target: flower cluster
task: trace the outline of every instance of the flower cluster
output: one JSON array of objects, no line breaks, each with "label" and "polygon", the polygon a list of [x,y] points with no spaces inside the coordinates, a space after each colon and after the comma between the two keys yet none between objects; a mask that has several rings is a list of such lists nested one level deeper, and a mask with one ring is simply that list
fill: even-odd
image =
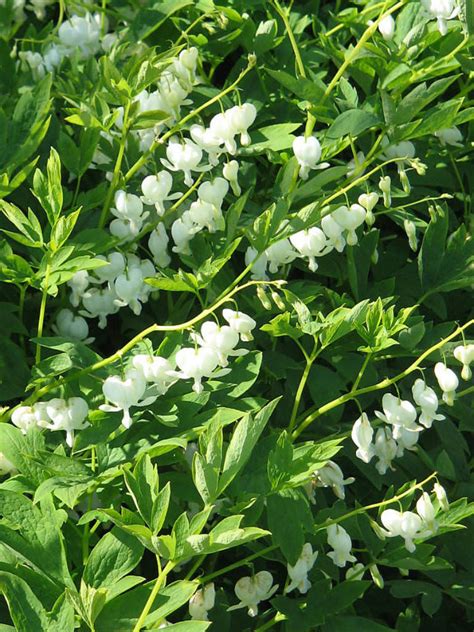
[{"label": "flower cluster", "polygon": [[251,339],[251,332],[256,325],[255,321],[244,313],[225,308],[222,314],[228,325],[219,326],[215,321],[207,321],[203,323],[199,334],[192,332],[191,337],[196,346],[192,347],[184,347],[178,350],[173,358],[168,359],[153,355],[138,354],[133,356],[131,364],[125,371],[123,376],[110,375],[103,384],[103,393],[109,404],[100,405],[101,410],[108,412],[122,412],[122,425],[128,429],[132,423],[130,409],[139,406],[145,406],[154,402],[158,396],[162,396],[179,379],[193,379],[193,391],[200,393],[204,388],[202,382],[203,378],[222,376],[229,370],[220,368],[228,365],[228,357],[242,355],[248,352],[244,349],[235,349],[239,342]]},{"label": "flower cluster", "polygon": [[410,552],[414,552],[416,547],[413,540],[417,538],[425,538],[435,534],[439,528],[436,519],[439,508],[447,510],[449,506],[444,488],[438,483],[436,483],[433,490],[437,499],[437,506],[433,505],[430,495],[424,491],[416,503],[416,512],[408,511],[399,511],[392,509],[388,509],[382,512],[381,517],[381,522],[385,528],[381,530],[382,534],[387,537],[403,537],[406,549]]},{"label": "flower cluster", "polygon": [[[376,467],[379,473],[383,475],[390,467],[393,459],[403,456],[404,450],[412,450],[416,446],[421,431],[431,428],[433,421],[443,420],[445,417],[437,412],[439,405],[439,399],[434,389],[427,385],[423,379],[417,378],[412,387],[413,400],[419,411],[411,401],[386,393],[382,399],[383,412],[375,411],[375,415],[388,426],[379,427],[374,437],[374,430],[365,411],[354,423],[351,434],[352,439],[357,447],[356,456],[367,464],[375,456],[378,460]],[[455,372],[439,361],[434,368],[435,377],[442,392],[442,400],[449,406],[453,405],[459,380]],[[454,350],[454,356],[463,366],[461,377],[466,380],[472,376],[470,365],[474,360],[474,345],[458,345]]]},{"label": "flower cluster", "polygon": [[255,248],[249,247],[246,252],[245,258],[246,264],[252,266],[252,278],[262,280],[268,280],[267,269],[271,273],[276,273],[283,266],[290,263],[298,258],[307,259],[309,269],[315,272],[318,268],[317,259],[326,255],[335,249],[340,254],[347,245],[353,246],[358,243],[357,229],[365,222],[368,226],[372,226],[374,222],[373,210],[379,199],[378,195],[374,192],[360,195],[357,202],[349,206],[343,205],[323,217],[319,226],[315,226],[298,232],[288,238],[281,239],[268,247],[263,253],[259,254]]},{"label": "flower cluster", "polygon": [[24,435],[31,427],[45,428],[54,431],[66,431],[66,442],[69,447],[72,447],[74,440],[74,432],[85,428],[90,424],[87,420],[89,409],[88,403],[82,397],[71,397],[68,399],[54,398],[46,402],[38,402],[31,406],[20,406],[13,411],[11,419],[12,423],[20,429]]}]

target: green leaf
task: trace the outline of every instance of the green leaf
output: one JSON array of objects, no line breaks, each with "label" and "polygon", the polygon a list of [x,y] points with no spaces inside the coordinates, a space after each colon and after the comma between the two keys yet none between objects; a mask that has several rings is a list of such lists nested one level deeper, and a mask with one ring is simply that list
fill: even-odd
[{"label": "green leaf", "polygon": [[[50,632],[49,624],[46,612],[41,603],[24,580],[11,573],[4,572],[0,571],[0,590],[4,595],[8,605],[9,610],[17,632]],[[67,629],[63,632],[69,632]]]},{"label": "green leaf", "polygon": [[279,400],[275,399],[264,407],[255,415],[247,414],[236,426],[228,447],[225,457],[219,488],[219,495],[223,492],[243,467],[247,461],[254,447],[265,427]]},{"label": "green leaf", "polygon": [[49,223],[51,227],[55,227],[57,221],[61,213],[63,202],[63,194],[61,180],[61,165],[59,155],[55,149],[51,148],[49,157],[47,162],[46,177],[38,168],[35,172],[33,180],[33,192],[41,204],[48,218]]},{"label": "green leaf", "polygon": [[89,557],[83,573],[83,580],[90,586],[94,588],[103,588],[111,587],[119,580],[133,570],[140,561],[143,554],[143,546],[132,536],[116,528],[104,535],[99,541],[92,551]]},{"label": "green leaf", "polygon": [[268,525],[272,535],[273,543],[278,546],[289,564],[294,565],[301,553],[305,542],[305,532],[312,531],[313,521],[308,501],[301,489],[287,489],[271,494],[267,498],[267,511]]},{"label": "green leaf", "polygon": [[352,109],[344,112],[337,117],[326,133],[327,138],[334,139],[338,139],[349,134],[354,137],[358,136],[368,129],[372,127],[380,125],[380,121],[376,115],[364,110]]},{"label": "green leaf", "polygon": [[[96,622],[96,632],[109,632],[113,630],[132,630],[147,601],[155,582],[150,582],[145,585],[134,589],[106,603]],[[183,605],[187,603],[199,586],[198,581],[177,581],[163,588],[155,599],[153,609],[144,622],[147,628],[158,623]]]}]

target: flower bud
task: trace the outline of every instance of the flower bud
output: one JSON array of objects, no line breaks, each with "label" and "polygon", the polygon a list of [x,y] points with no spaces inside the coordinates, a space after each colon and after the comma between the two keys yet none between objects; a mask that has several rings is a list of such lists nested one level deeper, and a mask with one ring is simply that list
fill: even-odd
[{"label": "flower bud", "polygon": [[408,238],[410,247],[413,252],[416,252],[418,246],[418,242],[417,238],[416,229],[414,222],[408,219],[404,219],[404,228]]},{"label": "flower bud", "polygon": [[392,40],[395,32],[395,21],[392,15],[387,15],[379,22],[378,29],[384,39],[388,41]]},{"label": "flower bud", "polygon": [[384,204],[385,207],[388,208],[391,206],[391,180],[390,176],[382,176],[379,181],[379,187],[383,194]]}]

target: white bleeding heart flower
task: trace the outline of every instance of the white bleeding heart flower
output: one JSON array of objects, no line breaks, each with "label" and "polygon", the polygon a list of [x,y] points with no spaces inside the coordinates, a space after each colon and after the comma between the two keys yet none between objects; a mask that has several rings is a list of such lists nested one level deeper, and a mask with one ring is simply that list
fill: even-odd
[{"label": "white bleeding heart flower", "polygon": [[249,341],[253,340],[253,335],[251,333],[256,326],[256,321],[246,314],[240,311],[235,311],[226,307],[222,312],[223,318],[228,322],[229,326],[239,334],[242,341]]},{"label": "white bleeding heart flower", "polygon": [[417,443],[418,443],[420,431],[413,431],[405,429],[403,426],[397,426],[397,435],[396,439],[397,445],[397,452],[396,456],[399,457],[403,456],[405,450],[414,450]]},{"label": "white bleeding heart flower", "polygon": [[258,251],[249,245],[245,253],[245,262],[246,266],[251,266],[251,278],[254,280],[268,280],[268,276],[266,272],[268,261],[268,259],[265,252],[259,255]]},{"label": "white bleeding heart flower", "polygon": [[199,232],[199,228],[194,224],[189,214],[185,212],[181,217],[174,221],[171,227],[171,234],[174,241],[175,245],[172,249],[173,252],[186,255],[191,254],[189,243],[197,232]]},{"label": "white bleeding heart flower", "polygon": [[461,376],[463,380],[469,380],[472,376],[472,372],[470,368],[470,364],[474,361],[474,344],[469,344],[465,345],[460,345],[456,347],[453,352],[455,359],[459,361],[463,366]]},{"label": "white bleeding heart flower", "polygon": [[346,571],[345,578],[348,581],[357,581],[362,580],[365,572],[365,568],[364,564],[360,563],[356,563]]},{"label": "white bleeding heart flower", "polygon": [[209,163],[213,166],[217,166],[219,161],[219,157],[222,152],[221,143],[220,139],[215,137],[210,129],[197,124],[193,124],[190,129],[190,135],[195,144],[208,153],[209,159]]},{"label": "white bleeding heart flower", "polygon": [[239,579],[236,583],[234,589],[236,595],[239,600],[239,604],[230,607],[227,611],[230,611],[242,608],[247,608],[249,616],[254,617],[258,614],[258,606],[261,601],[265,601],[271,598],[278,588],[278,585],[273,586],[273,576],[267,571],[260,571],[252,577],[247,576]]},{"label": "white bleeding heart flower", "polygon": [[397,454],[397,444],[392,435],[390,428],[379,428],[376,433],[374,444],[374,453],[378,460],[376,468],[380,475],[384,475],[388,469],[393,469],[391,464]]},{"label": "white bleeding heart flower", "polygon": [[13,411],[11,416],[11,420],[14,425],[20,429],[23,434],[27,433],[29,429],[37,426],[37,417],[34,410],[32,406],[20,406]]},{"label": "white bleeding heart flower", "polygon": [[423,522],[423,526],[428,533],[426,535],[432,535],[436,533],[438,529],[438,524],[436,520],[437,512],[431,500],[430,496],[427,492],[423,492],[416,504],[416,509]]},{"label": "white bleeding heart flower", "polygon": [[349,209],[347,206],[342,206],[338,208],[331,214],[334,220],[347,231],[346,241],[348,245],[352,246],[357,244],[358,240],[356,232],[356,229],[363,224],[366,218],[366,210],[359,204],[352,204]]},{"label": "white bleeding heart flower", "polygon": [[66,431],[66,442],[69,447],[72,447],[74,440],[74,431],[85,429],[90,424],[86,421],[89,411],[88,403],[82,398],[78,397],[72,397],[67,400],[56,398],[46,402],[46,411],[52,422],[46,427],[53,431]]},{"label": "white bleeding heart flower", "polygon": [[308,266],[311,271],[316,271],[318,267],[316,259],[329,253],[333,247],[328,240],[324,232],[319,227],[314,227],[300,231],[289,238],[292,245],[302,257],[308,257]]},{"label": "white bleeding heart flower", "polygon": [[438,362],[434,368],[434,372],[440,387],[443,392],[443,400],[447,405],[451,406],[454,404],[455,392],[459,385],[459,380],[455,373],[442,362]]},{"label": "white bleeding heart flower", "polygon": [[75,339],[81,341],[87,341],[89,330],[87,322],[83,317],[74,315],[72,311],[68,309],[63,309],[58,312],[55,326],[53,326],[54,331],[60,336]]},{"label": "white bleeding heart flower", "polygon": [[297,256],[297,254],[290,243],[289,239],[281,239],[268,247],[265,251],[270,273],[277,273],[280,267],[292,262]]},{"label": "white bleeding heart flower", "polygon": [[94,14],[86,13],[84,17],[78,15],[74,15],[68,20],[63,21],[59,27],[58,32],[59,39],[62,45],[71,53],[76,50],[80,51],[82,57],[86,58],[98,52],[100,46],[101,28],[101,17],[99,13]]},{"label": "white bleeding heart flower", "polygon": [[137,371],[141,372],[145,380],[154,384],[159,395],[165,394],[170,386],[176,381],[176,373],[173,366],[170,361],[159,356],[140,354],[133,356],[132,365]]},{"label": "white bleeding heart flower", "polygon": [[423,379],[418,378],[413,385],[412,390],[413,398],[415,402],[421,409],[421,413],[418,421],[426,428],[430,428],[434,420],[441,420],[445,419],[445,416],[437,413],[439,403],[438,398],[434,390],[430,387],[426,385]]},{"label": "white bleeding heart flower", "polygon": [[447,33],[448,27],[447,21],[456,17],[459,13],[459,8],[456,4],[456,0],[422,0],[422,3],[430,18],[437,20],[438,29],[441,35],[445,35]]},{"label": "white bleeding heart flower", "polygon": [[66,283],[71,290],[70,300],[71,304],[75,307],[79,306],[87,289],[89,286],[90,278],[87,270],[80,270],[73,275],[73,277]]},{"label": "white bleeding heart flower", "polygon": [[439,140],[442,146],[450,145],[456,147],[463,147],[463,136],[460,130],[455,126],[448,128],[444,128],[437,130],[434,134]]},{"label": "white bleeding heart flower", "polygon": [[327,163],[318,164],[321,157],[321,146],[317,138],[313,136],[306,138],[303,135],[295,138],[292,144],[292,149],[300,167],[299,172],[299,176],[305,181],[308,177],[310,170],[323,169],[330,165]]},{"label": "white bleeding heart flower", "polygon": [[126,263],[125,258],[120,252],[113,252],[106,256],[99,255],[97,258],[102,260],[108,264],[97,268],[93,272],[100,282],[109,282],[115,279],[116,277],[124,272]]},{"label": "white bleeding heart flower", "polygon": [[188,608],[192,620],[205,621],[209,621],[208,612],[215,606],[215,588],[212,582],[202,588],[196,591],[189,601]]},{"label": "white bleeding heart flower", "polygon": [[135,369],[131,369],[126,372],[124,379],[122,379],[118,376],[111,376],[106,379],[102,388],[105,398],[113,404],[113,406],[106,404],[100,406],[100,409],[109,412],[118,412],[123,411],[122,424],[125,428],[130,428],[132,423],[132,419],[129,412],[130,408],[138,405],[144,394],[146,389],[146,381],[141,371]]},{"label": "white bleeding heart flower", "polygon": [[296,589],[302,594],[306,594],[311,587],[311,583],[307,576],[309,572],[313,567],[318,556],[318,552],[313,552],[312,545],[309,543],[305,543],[298,559],[294,565],[287,564],[287,569],[289,577],[291,581],[285,589],[286,594]]},{"label": "white bleeding heart flower", "polygon": [[374,448],[372,444],[372,440],[374,432],[366,413],[364,412],[355,422],[352,428],[351,437],[358,449],[356,452],[357,457],[366,463],[369,463],[375,453]]},{"label": "white bleeding heart flower", "polygon": [[229,355],[233,356],[244,355],[247,350],[234,350],[240,340],[238,332],[228,325],[220,326],[215,321],[205,321],[201,327],[200,334],[193,334],[192,339],[202,347],[212,349],[218,356],[220,366],[225,367],[229,364],[227,359]]},{"label": "white bleeding heart flower", "polygon": [[217,353],[212,349],[204,347],[198,348],[183,348],[178,351],[176,355],[176,363],[181,372],[179,376],[185,379],[194,379],[193,390],[197,393],[203,392],[202,378],[211,376],[219,364],[219,358]]},{"label": "white bleeding heart flower", "polygon": [[387,15],[380,21],[378,25],[378,29],[382,36],[387,42],[393,39],[395,32],[395,21],[392,15]]},{"label": "white bleeding heart flower", "polygon": [[382,176],[379,181],[379,187],[383,195],[384,205],[388,209],[391,205],[391,180],[390,176]]},{"label": "white bleeding heart flower", "polygon": [[225,224],[224,219],[220,208],[208,202],[199,199],[191,204],[189,209],[186,213],[188,220],[194,225],[194,229],[196,232],[206,228],[211,233],[225,229]]},{"label": "white bleeding heart flower", "polygon": [[405,548],[411,553],[415,551],[416,547],[413,540],[422,535],[422,519],[416,513],[409,511],[403,512],[392,509],[387,509],[382,512],[381,517],[381,521],[385,528],[382,531],[386,537],[402,537],[405,542]]},{"label": "white bleeding heart flower", "polygon": [[338,498],[343,499],[345,498],[345,491],[344,486],[352,483],[356,480],[352,477],[345,479],[341,468],[334,462],[330,460],[321,468],[314,472],[314,484],[318,487],[330,487]]},{"label": "white bleeding heart flower", "polygon": [[241,187],[239,186],[238,179],[239,163],[235,160],[231,160],[224,165],[223,170],[223,175],[225,179],[229,182],[233,192],[236,197],[241,196]]},{"label": "white bleeding heart flower", "polygon": [[229,110],[227,110],[214,116],[211,120],[209,126],[209,131],[212,137],[215,138],[219,145],[224,145],[226,151],[233,156],[237,151],[237,145],[235,139],[236,131],[231,122],[229,114]]},{"label": "white bleeding heart flower", "polygon": [[344,528],[337,524],[332,524],[327,529],[327,538],[328,544],[334,549],[326,555],[332,559],[334,564],[342,569],[349,562],[357,562],[356,558],[351,554],[352,544],[351,538]]},{"label": "white bleeding heart flower", "polygon": [[245,103],[239,106],[235,106],[228,110],[228,117],[231,125],[236,134],[240,134],[240,141],[241,145],[246,146],[250,144],[251,140],[247,130],[252,125],[256,118],[257,112],[255,106],[250,103]]},{"label": "white bleeding heart flower", "polygon": [[366,215],[365,220],[366,224],[370,227],[375,223],[375,218],[373,212],[372,212],[379,200],[379,196],[376,192],[372,192],[367,194],[361,194],[358,198],[358,202],[366,211]]},{"label": "white bleeding heart flower", "polygon": [[148,242],[148,246],[153,257],[153,260],[158,267],[165,268],[170,264],[171,260],[167,250],[169,239],[165,226],[161,221],[150,234]]},{"label": "white bleeding heart flower", "polygon": [[417,413],[415,408],[411,402],[407,400],[402,400],[389,393],[385,393],[382,400],[383,413],[375,411],[376,416],[383,421],[393,426],[393,438],[397,440],[399,428],[415,432],[423,429],[416,424]]},{"label": "white bleeding heart flower", "polygon": [[171,138],[166,150],[167,160],[160,159],[164,166],[173,171],[183,171],[184,177],[184,182],[187,186],[191,186],[194,181],[191,174],[192,171],[202,171],[207,170],[210,166],[199,166],[202,159],[202,149],[192,141],[186,138],[184,142],[179,142],[177,139]]},{"label": "white bleeding heart flower", "polygon": [[127,193],[123,190],[118,190],[115,194],[114,198],[115,208],[111,211],[118,217],[122,217],[124,218],[140,216],[143,212],[143,204],[140,198],[136,195]]},{"label": "white bleeding heart flower", "polygon": [[442,510],[447,511],[449,508],[449,503],[446,492],[443,486],[439,482],[435,482],[433,489],[433,493],[435,493],[437,499]]},{"label": "white bleeding heart flower", "polygon": [[212,205],[219,209],[220,209],[229,188],[228,182],[224,178],[218,177],[211,181],[204,182],[198,187],[197,194],[199,199],[204,202]]},{"label": "white bleeding heart flower", "polygon": [[337,252],[343,252],[346,242],[344,235],[344,229],[331,215],[327,215],[322,218],[321,223],[321,227],[327,237],[330,244],[335,248]]},{"label": "white bleeding heart flower", "polygon": [[114,290],[107,288],[101,289],[93,288],[87,291],[82,300],[84,309],[79,313],[87,318],[99,318],[98,326],[103,330],[107,324],[107,316],[116,313],[120,307],[115,302],[117,297]]},{"label": "white bleeding heart flower", "polygon": [[118,276],[114,283],[114,289],[117,297],[114,301],[116,305],[120,307],[128,305],[136,315],[141,314],[142,306],[138,298],[138,296],[144,284],[144,279],[142,271],[139,267],[130,267],[125,273]]},{"label": "white bleeding heart flower", "polygon": [[172,175],[167,171],[163,170],[154,175],[150,175],[144,178],[142,182],[141,187],[143,194],[141,201],[145,204],[150,205],[154,205],[159,216],[163,216],[165,212],[164,202],[167,201],[176,199],[180,197],[181,193],[177,192],[171,194],[171,190],[173,185],[173,180]]}]

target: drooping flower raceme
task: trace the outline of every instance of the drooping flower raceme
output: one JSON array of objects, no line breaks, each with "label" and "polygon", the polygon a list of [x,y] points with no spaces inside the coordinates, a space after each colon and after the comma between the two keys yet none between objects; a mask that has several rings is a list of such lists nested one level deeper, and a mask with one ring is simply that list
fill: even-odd
[{"label": "drooping flower raceme", "polygon": [[45,427],[53,431],[66,431],[66,442],[69,447],[72,447],[74,440],[74,431],[81,430],[87,427],[89,424],[86,420],[89,410],[87,402],[82,397],[72,397],[66,400],[58,398],[54,398],[46,403],[46,411],[52,422]]},{"label": "drooping flower raceme", "polygon": [[278,585],[273,586],[273,576],[267,571],[260,571],[252,577],[248,576],[240,578],[236,583],[234,590],[237,597],[240,600],[238,604],[230,607],[228,611],[244,608],[248,608],[248,612],[249,616],[254,617],[258,614],[258,606],[260,602],[270,599],[272,595],[277,591]]},{"label": "drooping flower raceme", "polygon": [[138,405],[144,394],[146,389],[146,382],[142,372],[135,369],[131,369],[126,372],[124,379],[122,379],[118,376],[111,376],[106,379],[102,388],[105,398],[113,404],[113,406],[106,404],[100,406],[100,409],[109,412],[118,412],[123,411],[122,424],[125,428],[130,428],[132,421],[130,414],[130,408]]},{"label": "drooping flower raceme", "polygon": [[474,362],[474,344],[469,344],[465,345],[460,345],[455,348],[453,352],[455,359],[459,361],[463,366],[461,376],[463,380],[469,380],[472,376],[472,372],[470,366],[471,363]]},{"label": "drooping flower raceme", "polygon": [[208,612],[215,606],[215,590],[214,583],[211,582],[202,588],[196,591],[189,601],[188,609],[192,620],[209,621]]},{"label": "drooping flower raceme", "polygon": [[284,592],[288,593],[292,591],[296,588],[302,594],[306,594],[311,587],[311,583],[307,576],[309,572],[313,567],[318,555],[318,551],[314,552],[310,543],[305,543],[298,559],[294,565],[287,564],[287,569],[290,580],[291,580]]},{"label": "drooping flower raceme", "polygon": [[421,408],[421,413],[418,421],[426,428],[430,428],[434,420],[441,420],[445,419],[445,415],[437,414],[438,404],[438,398],[434,390],[425,384],[424,380],[418,378],[413,385],[412,392],[415,403]]},{"label": "drooping flower raceme", "polygon": [[303,136],[299,136],[294,139],[292,146],[294,154],[300,167],[299,171],[299,175],[304,181],[308,178],[310,170],[323,169],[330,165],[327,163],[318,164],[321,157],[321,145],[317,138],[313,136],[306,138]]},{"label": "drooping flower raceme", "polygon": [[442,362],[438,362],[434,368],[434,372],[440,387],[443,392],[443,400],[447,405],[451,406],[454,404],[455,392],[459,385],[459,381],[457,375]]},{"label": "drooping flower raceme", "polygon": [[356,452],[357,457],[366,463],[369,463],[375,453],[374,448],[372,444],[372,440],[374,432],[366,413],[364,412],[356,421],[353,426],[351,433],[351,438],[358,448]]},{"label": "drooping flower raceme", "polygon": [[337,524],[332,524],[327,529],[327,536],[328,544],[334,549],[327,554],[333,561],[336,566],[343,568],[347,562],[357,562],[356,558],[351,554],[352,544],[351,538],[344,528]]}]

